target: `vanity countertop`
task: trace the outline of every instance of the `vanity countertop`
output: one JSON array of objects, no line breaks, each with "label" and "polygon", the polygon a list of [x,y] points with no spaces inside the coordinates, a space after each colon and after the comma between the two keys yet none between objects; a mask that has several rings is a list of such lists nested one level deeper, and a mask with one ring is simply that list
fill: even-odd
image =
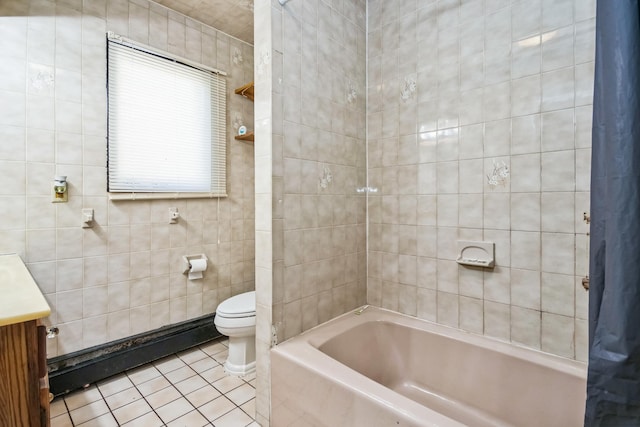
[{"label": "vanity countertop", "polygon": [[48,316],[51,310],[39,288],[19,256],[15,254],[0,255],[0,326],[8,325],[41,318]]}]

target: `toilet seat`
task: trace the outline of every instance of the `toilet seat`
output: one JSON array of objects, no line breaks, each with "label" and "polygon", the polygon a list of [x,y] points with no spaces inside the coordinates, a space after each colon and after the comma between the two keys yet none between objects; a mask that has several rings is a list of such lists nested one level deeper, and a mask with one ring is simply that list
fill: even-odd
[{"label": "toilet seat", "polygon": [[225,318],[238,318],[255,317],[256,313],[255,291],[251,291],[234,296],[222,302],[216,309],[216,315]]},{"label": "toilet seat", "polygon": [[214,323],[219,332],[225,335],[229,335],[230,330],[236,330],[235,334],[240,333],[240,330],[248,328],[245,334],[251,330],[255,333],[256,317],[255,315],[251,316],[231,318],[215,314]]}]

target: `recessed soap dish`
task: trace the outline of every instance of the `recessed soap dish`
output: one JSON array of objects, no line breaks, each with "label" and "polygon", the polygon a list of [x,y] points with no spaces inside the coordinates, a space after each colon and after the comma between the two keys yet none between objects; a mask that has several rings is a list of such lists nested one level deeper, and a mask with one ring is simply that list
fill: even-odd
[{"label": "recessed soap dish", "polygon": [[491,268],[495,266],[495,242],[469,241],[458,241],[458,248],[459,254],[456,260],[458,264],[478,267]]}]

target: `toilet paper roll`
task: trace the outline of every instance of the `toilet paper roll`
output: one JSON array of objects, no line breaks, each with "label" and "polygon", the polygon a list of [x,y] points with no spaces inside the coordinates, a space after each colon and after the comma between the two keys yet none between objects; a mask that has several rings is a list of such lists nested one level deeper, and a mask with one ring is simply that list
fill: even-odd
[{"label": "toilet paper roll", "polygon": [[190,267],[188,277],[189,281],[190,280],[200,279],[204,277],[202,272],[206,270],[207,266],[207,259],[195,259],[190,261]]}]

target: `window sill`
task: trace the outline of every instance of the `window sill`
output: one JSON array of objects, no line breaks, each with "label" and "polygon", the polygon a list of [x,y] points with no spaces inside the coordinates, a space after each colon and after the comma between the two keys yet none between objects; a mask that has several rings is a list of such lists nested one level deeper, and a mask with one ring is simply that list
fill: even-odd
[{"label": "window sill", "polygon": [[109,199],[114,201],[125,200],[149,200],[172,199],[189,199],[212,198],[222,198],[227,197],[227,193],[223,194],[202,192],[187,193],[175,192],[168,192],[164,193],[160,192],[156,193],[145,193],[125,192],[119,193],[109,193]]}]

